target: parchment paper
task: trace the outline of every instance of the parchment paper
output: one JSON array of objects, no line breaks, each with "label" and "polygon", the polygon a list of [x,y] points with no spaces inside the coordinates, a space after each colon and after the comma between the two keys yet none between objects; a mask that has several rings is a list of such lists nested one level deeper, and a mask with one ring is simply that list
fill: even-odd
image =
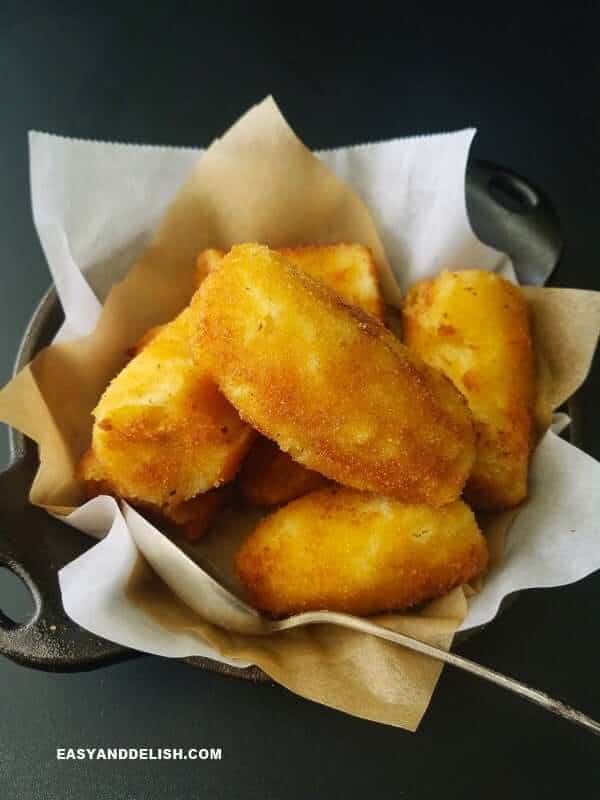
[{"label": "parchment paper", "polygon": [[[31,501],[63,514],[83,500],[73,471],[91,436],[90,412],[107,383],[123,364],[126,350],[149,326],[170,319],[190,299],[195,255],[206,245],[227,248],[238,241],[259,240],[274,246],[318,242],[357,241],[371,246],[380,269],[388,302],[398,304],[403,287],[444,267],[510,269],[506,257],[477,242],[468,224],[464,200],[464,174],[473,130],[341,149],[315,157],[297,140],[270,98],[252,109],[206,152],[88,143],[33,133],[30,139],[34,219],[67,315],[58,340],[0,392],[0,418],[39,442],[41,466],[31,491]],[[64,608],[75,621],[98,634],[134,648],[171,657],[202,655],[237,664],[257,663],[276,680],[300,694],[352,714],[414,730],[426,709],[441,669],[437,664],[384,642],[328,626],[287,632],[266,639],[231,635],[201,620],[180,598],[194,592],[194,574],[183,566],[184,555],[134,510],[109,498],[96,498],[64,517],[66,522],[103,540],[60,572]],[[498,557],[480,593],[471,598],[469,614],[461,588],[416,613],[385,615],[383,623],[448,648],[457,627],[469,628],[492,619],[503,596],[526,586],[558,585],[580,579],[600,566],[600,465],[548,431],[532,461],[531,496],[516,515],[505,548],[495,547]],[[532,290],[530,296],[541,380],[539,424],[548,424],[551,410],[574,391],[588,371],[600,326],[600,297],[594,293],[565,290]],[[205,558],[228,552],[239,533],[222,526],[202,546]],[[502,540],[509,519],[497,517],[487,521],[495,544]],[[135,268],[106,296],[107,289],[137,260]],[[150,555],[154,573],[139,554]],[[340,177],[359,191],[367,207]]]}]

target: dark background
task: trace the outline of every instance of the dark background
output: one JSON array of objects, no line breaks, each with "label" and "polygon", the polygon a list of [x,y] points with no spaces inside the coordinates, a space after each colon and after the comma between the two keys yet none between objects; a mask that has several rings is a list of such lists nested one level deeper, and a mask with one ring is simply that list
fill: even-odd
[{"label": "dark background", "polygon": [[[542,15],[502,4],[486,13],[435,12],[401,3],[392,19],[371,6],[285,10],[283,3],[173,3],[171,9],[123,2],[114,12],[83,4],[22,2],[0,9],[0,209],[0,383],[8,379],[21,332],[50,279],[30,216],[26,130],[33,128],[74,136],[125,141],[205,146],[264,94],[273,93],[292,125],[309,146],[318,148],[473,125],[479,127],[473,154],[510,166],[544,188],[553,199],[563,225],[565,251],[554,284],[600,289],[599,241],[600,110],[597,3],[561,4],[561,13],[544,4]],[[151,657],[90,673],[66,676],[37,673],[0,660],[0,795],[4,798],[287,798],[326,797],[463,798],[467,796],[561,798],[568,793],[595,795],[600,787],[599,740],[495,688],[447,668],[425,719],[416,735],[358,720],[304,701],[280,688],[248,684]],[[600,718],[597,621],[600,615],[600,576],[567,588],[527,593],[492,626],[460,649],[464,654],[539,687]],[[222,762],[55,762],[56,746],[129,746],[222,746]],[[600,370],[597,365],[584,397],[586,450],[600,458],[600,427],[591,417],[600,391]],[[21,601],[19,590],[0,574],[0,601],[15,614]],[[9,456],[3,439],[0,462]]]}]

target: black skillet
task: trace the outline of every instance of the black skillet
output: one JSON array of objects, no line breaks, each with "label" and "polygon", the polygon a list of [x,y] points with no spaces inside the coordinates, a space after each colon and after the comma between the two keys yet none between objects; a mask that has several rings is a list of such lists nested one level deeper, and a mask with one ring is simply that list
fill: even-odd
[{"label": "black skillet", "polygon": [[[31,621],[17,625],[0,611],[0,653],[21,664],[38,669],[64,672],[94,669],[139,655],[134,651],[101,638],[81,628],[66,615],[62,605],[58,581],[58,571],[94,544],[93,540],[28,504],[28,493],[38,462],[36,445],[12,428],[9,432],[12,460],[8,469],[0,475],[0,565],[9,568],[24,581],[33,596],[35,608]],[[511,256],[521,283],[539,285],[547,279],[558,261],[562,245],[558,219],[548,199],[528,182],[508,171],[484,161],[472,161],[468,168],[466,186],[467,206],[472,225],[481,240]],[[51,341],[62,320],[62,313],[55,292],[52,288],[42,300],[32,317],[21,344],[15,366],[15,372],[30,361],[39,350]],[[258,680],[266,677],[258,668],[238,669],[206,659],[189,659],[195,665],[232,675]],[[571,431],[579,430],[577,406],[573,404],[568,408],[574,420]]]}]

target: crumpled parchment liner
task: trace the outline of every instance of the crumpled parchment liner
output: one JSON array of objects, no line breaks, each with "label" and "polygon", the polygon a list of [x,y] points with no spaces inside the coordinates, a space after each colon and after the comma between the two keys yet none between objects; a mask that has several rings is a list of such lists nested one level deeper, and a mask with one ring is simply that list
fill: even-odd
[{"label": "crumpled parchment liner", "polygon": [[[398,304],[403,287],[444,267],[506,268],[506,257],[479,243],[470,230],[464,206],[464,170],[473,131],[341,149],[315,157],[297,140],[270,99],[252,109],[201,156],[170,207],[159,190],[176,185],[167,167],[171,162],[179,176],[191,161],[189,152],[76,142],[37,135],[32,139],[32,181],[34,218],[68,317],[59,341],[36,357],[0,394],[0,417],[39,442],[41,466],[32,488],[31,501],[65,514],[83,500],[73,471],[91,436],[90,412],[107,383],[124,363],[126,350],[149,326],[168,320],[190,299],[194,258],[204,246],[228,247],[237,241],[260,240],[273,246],[314,242],[359,241],[371,246],[379,266],[388,302]],[[236,664],[256,663],[276,680],[299,694],[353,714],[414,730],[426,709],[441,669],[438,664],[390,644],[329,626],[291,631],[265,638],[234,636],[204,622],[177,597],[184,593],[176,558],[185,556],[135,511],[108,498],[96,498],[66,516],[65,521],[103,540],[60,572],[64,609],[84,628],[134,648],[173,657],[201,655]],[[577,580],[600,566],[598,527],[600,500],[589,488],[600,485],[600,465],[548,431],[538,449],[532,467],[532,497],[516,514],[502,559],[495,564],[480,593],[471,598],[468,618],[464,593],[460,588],[415,613],[383,615],[384,624],[447,648],[459,624],[466,628],[491,620],[503,595],[528,585],[554,585]],[[541,426],[548,425],[551,410],[575,389],[588,372],[600,325],[600,296],[572,290],[530,290],[541,380],[539,412]],[[196,547],[203,559],[227,552],[228,531],[220,530]],[[138,263],[110,293],[101,312],[96,300],[134,252]],[[140,557],[148,541],[161,555],[153,572]],[[373,220],[360,198],[325,166],[324,160],[359,190],[373,214]],[[506,517],[491,520],[495,542],[502,542],[508,523]],[[562,480],[556,465],[567,465],[572,481]],[[548,474],[553,479],[551,497],[544,489]],[[166,212],[152,239],[150,233],[165,208]],[[68,342],[68,335],[88,333],[86,338]],[[382,233],[388,260],[373,221]],[[88,280],[95,292],[86,294]]]}]

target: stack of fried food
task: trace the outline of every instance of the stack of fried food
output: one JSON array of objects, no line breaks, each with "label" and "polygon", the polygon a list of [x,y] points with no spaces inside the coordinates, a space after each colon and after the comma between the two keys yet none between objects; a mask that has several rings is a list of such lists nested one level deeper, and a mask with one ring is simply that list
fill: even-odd
[{"label": "stack of fried food", "polygon": [[402,309],[402,341],[388,329],[375,266],[369,250],[358,243],[277,249],[251,243],[201,253],[196,264],[198,288],[189,306],[172,322],[148,332],[133,350],[133,358],[107,388],[95,410],[91,448],[81,461],[81,476],[89,496],[110,493],[172,523],[193,539],[201,536],[230,501],[275,508],[257,526],[237,553],[237,572],[253,606],[276,617],[318,608],[364,614],[408,608],[479,576],[487,568],[488,550],[472,509],[498,510],[516,505],[526,497],[528,465],[533,442],[534,364],[527,304],[519,289],[497,275],[477,270],[444,273],[411,288]]}]

